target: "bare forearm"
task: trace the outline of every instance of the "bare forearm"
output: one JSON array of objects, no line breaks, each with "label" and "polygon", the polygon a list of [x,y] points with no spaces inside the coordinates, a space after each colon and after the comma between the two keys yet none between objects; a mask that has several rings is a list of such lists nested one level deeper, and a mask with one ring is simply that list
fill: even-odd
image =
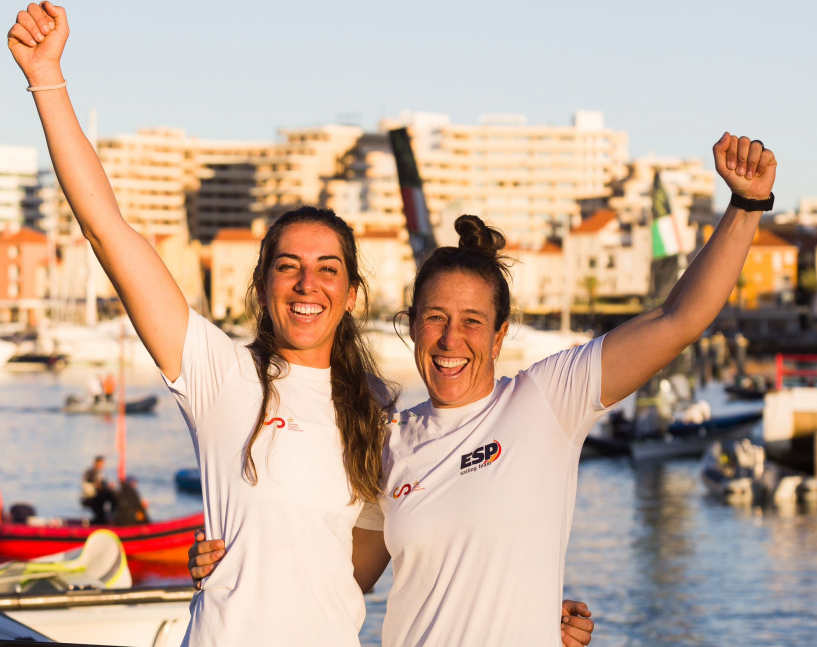
[{"label": "bare forearm", "polygon": [[662,308],[669,318],[672,327],[683,346],[695,341],[714,320],[727,301],[739,277],[763,212],[746,212],[730,205],[707,243],[698,254],[671,291]]},{"label": "bare forearm", "polygon": [[[43,127],[51,159],[60,184],[85,236],[94,242],[94,238],[104,237],[104,231],[124,224],[108,179],[91,144],[83,133],[72,106],[67,90],[63,89],[34,93],[35,102]],[[58,68],[29,78],[29,84],[36,86],[54,85],[62,82],[62,73]]]},{"label": "bare forearm", "polygon": [[[739,277],[761,216],[761,212],[747,212],[730,206],[710,239],[681,277],[662,306],[614,329],[606,337],[602,351],[602,403],[606,405],[619,401],[634,391],[674,358],[687,346],[698,338],[715,318],[726,302]],[[732,192],[746,200],[766,201],[769,197],[775,180],[777,163],[772,152],[764,148],[761,142],[733,136],[726,132],[713,147],[716,169]]]}]

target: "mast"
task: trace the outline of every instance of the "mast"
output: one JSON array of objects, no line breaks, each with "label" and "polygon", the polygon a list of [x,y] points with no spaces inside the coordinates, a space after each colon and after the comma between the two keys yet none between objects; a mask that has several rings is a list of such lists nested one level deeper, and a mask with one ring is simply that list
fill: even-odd
[{"label": "mast", "polygon": [[564,231],[562,241],[562,255],[565,271],[563,295],[563,301],[561,313],[560,330],[561,333],[568,333],[572,332],[571,323],[571,310],[573,299],[573,270],[572,259],[570,254],[571,236],[570,234],[571,226],[570,216],[568,216],[565,223]]},{"label": "mast", "polygon": [[389,131],[389,136],[396,163],[400,188],[410,243],[417,266],[437,247],[422,186],[422,180],[419,174],[411,143],[410,137],[406,128],[400,128]]}]

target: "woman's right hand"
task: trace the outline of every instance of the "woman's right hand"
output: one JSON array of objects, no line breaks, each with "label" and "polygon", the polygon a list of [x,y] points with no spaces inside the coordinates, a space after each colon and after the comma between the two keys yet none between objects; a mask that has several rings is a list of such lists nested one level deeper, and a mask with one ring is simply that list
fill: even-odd
[{"label": "woman's right hand", "polygon": [[15,60],[32,86],[41,85],[60,84],[63,79],[60,67],[60,61],[69,33],[65,10],[48,2],[44,2],[39,5],[31,3],[25,11],[19,11],[15,25],[8,31],[8,46]]},{"label": "woman's right hand", "polygon": [[188,551],[189,558],[188,567],[196,589],[201,589],[201,580],[212,573],[216,564],[225,556],[224,544],[224,540],[215,540],[205,541],[205,533],[200,529],[195,532],[195,542]]}]

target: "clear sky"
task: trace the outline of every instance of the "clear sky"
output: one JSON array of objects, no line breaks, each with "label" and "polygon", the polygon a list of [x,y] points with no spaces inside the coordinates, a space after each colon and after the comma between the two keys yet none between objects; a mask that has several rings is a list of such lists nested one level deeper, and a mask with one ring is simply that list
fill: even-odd
[{"label": "clear sky", "polygon": [[[382,116],[395,116],[403,109],[449,113],[456,123],[475,123],[481,113],[509,112],[526,114],[529,123],[568,124],[575,109],[602,109],[606,125],[629,132],[631,157],[654,153],[704,158],[711,169],[711,145],[725,130],[762,139],[780,160],[776,192],[779,207],[794,207],[802,196],[817,195],[817,37],[817,3],[812,0],[690,0],[681,3],[662,0],[463,1],[459,0],[398,2],[301,0],[297,2],[131,1],[65,0],[71,31],[63,67],[74,104],[84,123],[90,107],[98,108],[100,136],[134,131],[141,126],[172,125],[204,138],[271,140],[278,128],[334,122],[354,113],[363,127],[374,128]],[[7,52],[0,60],[0,144],[37,146],[47,167],[43,136],[22,75]],[[26,2],[2,1],[0,24],[7,31]],[[724,206],[729,195],[721,189],[717,204]]]}]

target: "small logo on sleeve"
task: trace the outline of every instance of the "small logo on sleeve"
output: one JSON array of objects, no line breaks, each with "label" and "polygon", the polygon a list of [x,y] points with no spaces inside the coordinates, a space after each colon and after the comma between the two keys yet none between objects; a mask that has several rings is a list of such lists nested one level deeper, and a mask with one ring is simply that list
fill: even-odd
[{"label": "small logo on sleeve", "polygon": [[481,469],[493,463],[500,457],[502,450],[500,443],[494,438],[494,441],[478,448],[469,453],[462,455],[460,468],[462,475]]}]

